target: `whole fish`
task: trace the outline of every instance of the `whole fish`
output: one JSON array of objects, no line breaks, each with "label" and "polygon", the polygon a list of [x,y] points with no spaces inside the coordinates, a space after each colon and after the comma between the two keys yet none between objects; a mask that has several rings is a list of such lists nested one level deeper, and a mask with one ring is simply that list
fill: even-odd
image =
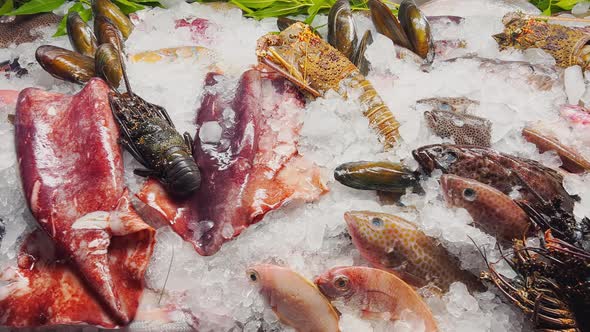
[{"label": "whole fish", "polygon": [[443,173],[456,175],[466,178],[473,179],[496,188],[505,194],[509,194],[515,186],[519,186],[524,199],[531,202],[541,200],[548,202],[558,202],[563,209],[572,212],[574,201],[565,190],[562,184],[564,178],[558,172],[532,160],[516,157],[501,153],[489,148],[465,145],[441,144],[435,144],[422,147],[413,151],[412,154],[424,172],[429,173],[436,169],[440,169]]},{"label": "whole fish", "polygon": [[436,240],[426,235],[413,224],[395,215],[366,211],[351,211],[344,214],[352,241],[363,257],[375,267],[389,271],[395,274],[405,281],[417,287],[434,285],[444,292],[448,291],[450,284],[456,281],[464,282],[471,290],[484,290],[483,286],[475,276],[461,269],[459,261],[447,252],[445,248]]},{"label": "whole fish", "polygon": [[452,112],[448,111],[433,110],[424,112],[425,119],[428,125],[437,136],[444,138],[452,138],[456,144],[465,144],[489,147],[491,144],[491,138],[492,124],[489,120],[469,114]]},{"label": "whole fish", "polygon": [[260,264],[250,267],[247,271],[247,275],[251,282],[259,286],[262,294],[268,304],[277,315],[282,323],[302,332],[312,331],[317,332],[330,332],[339,331],[338,314],[331,304],[320,292],[314,284],[299,274],[287,268],[269,264]]},{"label": "whole fish", "polygon": [[522,132],[523,137],[528,141],[536,145],[541,153],[548,151],[555,151],[562,162],[562,168],[571,173],[583,173],[590,170],[590,161],[586,160],[582,155],[573,149],[562,144],[556,137],[543,133],[538,130],[531,128],[524,128]]},{"label": "whole fish", "polygon": [[506,242],[510,242],[514,239],[519,239],[525,236],[530,225],[529,217],[511,198],[498,190],[492,187],[471,179],[468,179],[453,175],[446,174],[441,177],[441,186],[446,202],[456,207],[465,208],[473,218],[475,225],[482,229],[486,232]]},{"label": "whole fish", "polygon": [[429,308],[420,296],[415,292],[413,288],[393,274],[382,270],[366,267],[352,266],[350,267],[336,267],[317,277],[315,281],[322,293],[330,300],[342,300],[353,306],[360,307],[364,318],[372,319],[387,318],[394,320],[406,318],[408,314],[413,319],[422,320],[426,332],[438,331],[437,324]]}]

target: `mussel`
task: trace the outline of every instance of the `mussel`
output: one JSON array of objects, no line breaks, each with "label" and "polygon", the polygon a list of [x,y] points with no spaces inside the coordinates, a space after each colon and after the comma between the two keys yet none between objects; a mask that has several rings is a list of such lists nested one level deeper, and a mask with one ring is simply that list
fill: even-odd
[{"label": "mussel", "polygon": [[385,161],[375,162],[361,161],[359,162],[351,162],[343,164],[337,167],[334,172],[334,177],[337,181],[346,186],[357,189],[366,190],[374,190],[399,193],[405,193],[407,188],[414,190],[419,190],[419,180],[417,175],[399,164]]},{"label": "mussel", "polygon": [[101,15],[110,19],[115,26],[119,29],[125,39],[129,37],[133,29],[133,24],[127,16],[114,4],[109,0],[92,0],[92,7],[95,18]]},{"label": "mussel", "polygon": [[73,11],[68,14],[66,21],[66,27],[70,42],[74,49],[76,51],[86,56],[93,57],[97,47],[97,41],[91,29],[84,21],[77,12]]},{"label": "mussel", "polygon": [[120,31],[108,17],[101,15],[94,18],[94,33],[98,41],[99,45],[107,43],[113,44],[117,49],[122,50],[122,36]]},{"label": "mussel", "polygon": [[362,74],[366,76],[368,73],[370,65],[369,61],[366,59],[365,54],[368,45],[372,44],[373,40],[372,34],[370,30],[366,30],[364,34],[355,51],[352,59],[351,59],[354,64],[358,67]]},{"label": "mussel", "polygon": [[94,59],[76,52],[62,48],[50,45],[42,45],[36,51],[36,59],[43,69],[55,77],[67,81],[82,84],[90,80],[95,74],[95,70]]},{"label": "mussel", "polygon": [[414,2],[410,0],[403,0],[400,5],[398,15],[399,21],[412,46],[413,51],[428,62],[432,62],[434,55],[434,43],[429,23],[424,14],[419,10]]},{"label": "mussel", "polygon": [[357,36],[355,23],[352,15],[352,11],[348,0],[338,0],[332,7],[329,13],[328,20],[328,42],[351,60],[352,60],[356,49],[358,40]]},{"label": "mussel", "polygon": [[106,80],[109,85],[114,88],[118,88],[123,74],[123,67],[118,49],[112,43],[107,43],[100,45],[96,52],[95,61],[95,70],[97,75]]},{"label": "mussel", "polygon": [[434,58],[434,42],[428,21],[426,17],[417,7],[413,0],[403,0],[400,5],[398,14],[399,20],[393,14],[389,7],[380,0],[369,0],[368,3],[372,21],[377,31],[390,39],[397,45],[412,51],[423,59],[428,63],[432,62]]}]

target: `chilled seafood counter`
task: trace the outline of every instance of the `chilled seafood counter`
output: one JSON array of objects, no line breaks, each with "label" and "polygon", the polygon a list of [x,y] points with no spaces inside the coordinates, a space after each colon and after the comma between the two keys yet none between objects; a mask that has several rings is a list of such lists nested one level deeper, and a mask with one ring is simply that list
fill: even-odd
[{"label": "chilled seafood counter", "polygon": [[590,331],[590,166],[590,6],[550,2],[543,12],[536,1],[515,0],[349,1],[312,2],[306,16],[292,11],[291,3],[244,1],[192,3],[178,0],[156,1],[60,1],[42,14],[24,15],[51,3],[0,1],[0,22],[0,158],[0,331],[39,330],[212,331],[426,331]]}]

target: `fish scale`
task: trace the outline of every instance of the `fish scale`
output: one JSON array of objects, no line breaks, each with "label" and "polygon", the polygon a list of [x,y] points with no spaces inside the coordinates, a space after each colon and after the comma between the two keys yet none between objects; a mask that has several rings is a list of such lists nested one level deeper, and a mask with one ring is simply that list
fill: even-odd
[{"label": "fish scale", "polygon": [[381,213],[365,211],[354,211],[345,213],[345,219],[348,225],[349,232],[355,245],[363,257],[376,267],[392,272],[413,285],[417,287],[432,285],[446,292],[454,281],[460,281],[464,283],[472,290],[482,290],[483,286],[475,276],[466,271],[460,269],[460,265],[457,259],[449,254],[444,247],[434,239],[427,236],[413,224],[397,216]]}]

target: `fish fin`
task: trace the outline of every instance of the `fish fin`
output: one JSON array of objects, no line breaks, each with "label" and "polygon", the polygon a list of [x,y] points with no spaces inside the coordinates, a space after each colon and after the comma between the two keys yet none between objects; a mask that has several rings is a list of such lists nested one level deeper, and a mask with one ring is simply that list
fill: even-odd
[{"label": "fish fin", "polygon": [[430,282],[425,286],[421,288],[417,291],[420,296],[424,298],[435,297],[439,297],[440,299],[444,293],[442,289],[437,286],[436,286],[434,282]]},{"label": "fish fin", "polygon": [[408,271],[409,258],[404,255],[401,251],[393,251],[387,255],[386,262],[382,265],[387,266],[390,271],[408,283],[415,287],[422,287],[427,284],[426,280]]},{"label": "fish fin", "polygon": [[390,312],[375,312],[368,310],[365,309],[361,310],[361,317],[362,319],[371,320],[396,320],[400,318],[395,316]]}]

